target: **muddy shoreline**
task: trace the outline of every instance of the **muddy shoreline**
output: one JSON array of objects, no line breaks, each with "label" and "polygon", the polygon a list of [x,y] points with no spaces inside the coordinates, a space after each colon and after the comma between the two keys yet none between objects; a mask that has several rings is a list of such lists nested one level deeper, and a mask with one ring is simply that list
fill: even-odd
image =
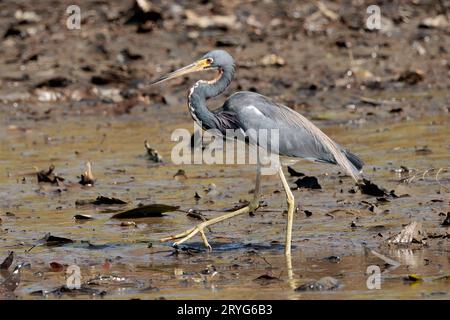
[{"label": "muddy shoreline", "polygon": [[[326,10],[311,2],[265,2],[256,6],[253,2],[215,1],[211,3],[155,2],[144,18],[131,1],[94,1],[80,4],[83,14],[81,30],[68,30],[65,26],[67,1],[61,1],[50,11],[50,0],[31,5],[26,1],[0,4],[0,173],[0,263],[14,250],[13,262],[0,273],[0,299],[132,299],[391,299],[449,299],[450,252],[449,229],[445,222],[449,207],[450,102],[448,53],[449,29],[439,17],[447,12],[437,3],[425,1],[382,2],[382,30],[374,32],[364,27],[367,3],[325,2]],[[257,91],[304,114],[334,139],[360,156],[365,161],[364,176],[388,191],[386,196],[372,196],[353,191],[355,184],[335,167],[301,161],[292,168],[318,179],[322,190],[294,189],[298,207],[294,221],[292,271],[289,275],[283,252],[286,206],[280,183],[275,175],[264,177],[262,200],[267,204],[252,216],[244,215],[211,228],[208,238],[215,251],[205,252],[200,238],[194,238],[178,251],[158,239],[182,231],[200,222],[186,213],[196,210],[209,219],[252,197],[255,171],[254,166],[176,166],[170,160],[172,131],[177,128],[194,129],[186,104],[186,93],[200,74],[151,89],[144,83],[165,72],[192,62],[207,51],[219,47],[232,53],[237,62],[237,75],[226,95],[239,90]],[[120,220],[110,218],[120,211],[156,203],[180,207],[162,216]],[[422,238],[402,247],[387,243],[414,220],[423,226]],[[325,277],[333,277],[340,284],[334,289],[318,291],[294,290]],[[67,269],[72,265],[80,266],[83,288],[67,291]],[[367,267],[375,265],[383,272],[381,290],[370,290],[367,285]],[[63,181],[38,183],[36,171],[47,170],[51,164]],[[80,205],[80,201],[94,201],[99,196],[123,199],[126,204]],[[96,182],[91,186],[78,184],[89,160]],[[144,146],[146,140],[165,160],[161,164],[150,160]],[[22,268],[20,281],[11,278],[11,271],[20,263],[31,264]],[[47,243],[47,234],[72,241]],[[223,95],[210,102],[212,108],[222,105]],[[393,269],[380,255],[400,263]],[[293,189],[298,177],[287,176]],[[187,177],[173,178],[181,168]]]}]

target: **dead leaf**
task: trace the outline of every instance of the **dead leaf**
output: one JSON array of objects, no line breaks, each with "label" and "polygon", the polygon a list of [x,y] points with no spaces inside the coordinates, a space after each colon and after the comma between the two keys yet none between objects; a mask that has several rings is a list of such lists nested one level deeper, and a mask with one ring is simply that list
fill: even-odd
[{"label": "dead leaf", "polygon": [[193,209],[189,209],[188,213],[187,214],[188,217],[203,221],[207,221],[208,220],[200,211]]},{"label": "dead leaf", "polygon": [[115,214],[112,218],[119,219],[139,218],[152,217],[162,217],[163,213],[178,210],[180,206],[173,206],[161,204],[151,204],[149,205],[145,205],[129,210]]},{"label": "dead leaf", "polygon": [[289,165],[287,168],[288,170],[288,174],[289,172],[290,176],[297,177],[301,177],[305,176],[305,174],[297,171],[291,167]]},{"label": "dead leaf", "polygon": [[280,282],[283,281],[279,278],[268,274],[264,274],[254,279],[254,281],[258,282],[263,285],[266,285],[270,283],[276,282]]},{"label": "dead leaf", "polygon": [[72,83],[72,80],[69,79],[61,76],[56,76],[58,77],[51,78],[43,81],[39,83],[35,86],[36,88],[49,87],[58,88],[62,88],[66,87]]},{"label": "dead leaf", "polygon": [[52,272],[60,272],[64,270],[64,265],[61,264],[57,262],[51,262],[49,265]]},{"label": "dead leaf", "polygon": [[7,257],[5,259],[0,266],[0,267],[1,270],[5,270],[10,269],[8,268],[12,265],[14,258],[14,253],[12,250]]},{"label": "dead leaf", "polygon": [[441,225],[444,226],[450,226],[450,212],[447,212],[447,216],[446,217],[442,223]]},{"label": "dead leaf", "polygon": [[124,221],[122,222],[121,222],[120,226],[125,227],[136,227],[136,223],[133,221]]},{"label": "dead leaf", "polygon": [[186,172],[182,169],[179,169],[175,175],[173,176],[175,180],[180,181],[186,180],[187,178]]},{"label": "dead leaf", "polygon": [[146,139],[144,144],[147,152],[147,154],[150,160],[156,163],[161,163],[163,162],[163,158],[162,157],[157,150],[152,148],[147,141]]},{"label": "dead leaf", "polygon": [[38,172],[37,173],[37,178],[38,182],[44,182],[48,183],[57,184],[60,182],[63,182],[65,179],[59,176],[54,172],[55,168],[55,166],[53,165],[51,165],[48,170],[42,170]]},{"label": "dead leaf", "polygon": [[78,214],[74,216],[74,219],[77,220],[90,220],[95,219],[90,215]]},{"label": "dead leaf", "polygon": [[57,246],[66,244],[71,243],[75,242],[74,241],[68,238],[53,236],[49,233],[45,235],[46,236],[42,239],[44,240],[46,245],[49,246]]},{"label": "dead leaf", "polygon": [[422,277],[417,275],[418,274],[411,274],[409,275],[405,278],[404,279],[405,281],[414,282],[423,282],[423,278]]},{"label": "dead leaf", "polygon": [[81,295],[98,296],[104,296],[106,293],[106,291],[94,289],[89,287],[85,285],[82,285],[78,290],[77,288],[71,289],[64,285],[65,286],[59,287],[49,292],[44,290],[39,290],[31,292],[30,294],[34,296],[47,296],[48,294],[52,294],[56,296],[60,296],[67,295],[74,297]]},{"label": "dead leaf", "polygon": [[297,188],[317,189],[321,189],[322,188],[320,184],[319,185],[318,180],[316,177],[310,176],[305,176],[302,178],[301,178],[294,182],[297,186]]},{"label": "dead leaf", "polygon": [[428,155],[433,153],[431,149],[428,146],[424,145],[426,146],[416,147],[415,149],[415,153],[418,155]]},{"label": "dead leaf", "polygon": [[388,191],[383,188],[378,187],[377,185],[366,179],[363,179],[363,183],[359,183],[358,186],[361,191],[361,193],[378,197],[382,197],[388,195]]},{"label": "dead leaf", "polygon": [[402,72],[397,79],[397,81],[404,82],[409,85],[414,85],[424,80],[424,72],[420,70],[407,70],[403,72]]},{"label": "dead leaf", "polygon": [[397,235],[388,239],[388,243],[399,244],[408,244],[415,243],[424,244],[425,242],[426,234],[422,228],[422,224],[419,222],[413,221],[402,229],[402,231]]},{"label": "dead leaf", "polygon": [[94,184],[94,177],[92,171],[91,163],[88,161],[86,164],[86,171],[81,175],[79,183],[86,186],[93,186]]},{"label": "dead leaf", "polygon": [[75,204],[76,206],[91,205],[120,205],[127,204],[127,202],[117,198],[101,196],[97,196],[96,200],[76,200]]}]

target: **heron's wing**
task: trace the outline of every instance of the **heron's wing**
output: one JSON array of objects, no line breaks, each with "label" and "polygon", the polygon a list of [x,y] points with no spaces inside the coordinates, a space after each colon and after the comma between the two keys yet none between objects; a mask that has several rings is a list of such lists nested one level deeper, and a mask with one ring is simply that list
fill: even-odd
[{"label": "heron's wing", "polygon": [[[228,119],[232,118],[236,120],[232,124],[235,129],[241,129],[247,132],[251,129],[257,132],[262,129],[269,131],[275,129],[278,133],[279,140],[277,145],[278,153],[284,156],[305,158],[309,160],[330,163],[339,165],[356,180],[358,179],[363,163],[358,157],[343,148],[332,140],[311,122],[300,114],[289,108],[283,105],[278,104],[259,94],[248,92],[240,92],[231,96],[226,102],[220,113],[224,114]],[[250,135],[250,139],[253,143],[260,144],[257,138]]]}]

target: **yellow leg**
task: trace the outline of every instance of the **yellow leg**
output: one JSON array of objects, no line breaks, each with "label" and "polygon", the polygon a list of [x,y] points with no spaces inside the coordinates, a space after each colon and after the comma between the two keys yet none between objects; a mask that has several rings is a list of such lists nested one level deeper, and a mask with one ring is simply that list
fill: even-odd
[{"label": "yellow leg", "polygon": [[261,170],[260,165],[258,160],[255,188],[253,200],[247,206],[235,211],[201,223],[195,227],[188,230],[182,233],[161,239],[160,241],[163,242],[180,239],[178,241],[174,242],[174,246],[181,244],[194,236],[199,232],[205,246],[211,251],[212,249],[208,241],[204,232],[204,229],[209,226],[233,217],[245,213],[254,212],[259,206],[260,186],[261,174]]},{"label": "yellow leg", "polygon": [[200,234],[205,245],[211,251],[211,247],[208,242],[204,233],[204,229],[209,226],[220,222],[233,217],[241,214],[250,212],[250,208],[251,207],[247,206],[235,211],[218,217],[201,223],[195,227],[190,229],[185,232],[176,235],[161,239],[161,242],[165,242],[167,241],[181,239],[173,243],[174,247],[175,246],[179,245],[188,240],[200,232]]},{"label": "yellow leg", "polygon": [[285,255],[290,255],[291,253],[292,230],[293,225],[294,209],[295,204],[294,197],[287,181],[282,170],[282,168],[280,165],[279,171],[279,175],[283,185],[286,195],[288,207],[287,222],[287,226],[285,242]]},{"label": "yellow leg", "polygon": [[292,257],[289,253],[288,255],[285,255],[286,261],[286,266],[288,278],[288,282],[290,287],[295,290],[297,288],[296,283],[294,279],[294,275],[292,265]]}]

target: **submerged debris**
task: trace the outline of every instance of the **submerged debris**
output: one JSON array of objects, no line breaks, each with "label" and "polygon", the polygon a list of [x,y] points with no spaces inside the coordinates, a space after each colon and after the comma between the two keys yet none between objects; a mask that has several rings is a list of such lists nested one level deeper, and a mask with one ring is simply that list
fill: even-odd
[{"label": "submerged debris", "polygon": [[94,184],[94,177],[92,171],[91,163],[88,161],[86,164],[86,171],[81,175],[79,183],[86,186],[93,186]]},{"label": "submerged debris", "polygon": [[54,272],[62,272],[64,269],[64,265],[61,264],[57,262],[51,262],[49,265],[51,271]]},{"label": "submerged debris", "polygon": [[419,70],[413,70],[415,71],[409,70],[407,70],[400,74],[397,80],[401,82],[403,82],[409,85],[414,85],[420,82],[424,79],[424,75],[423,71]]},{"label": "submerged debris", "polygon": [[210,183],[204,191],[207,196],[211,197],[215,197],[221,194],[220,193],[217,188],[216,184],[212,183]]},{"label": "submerged debris", "polygon": [[450,212],[447,212],[447,216],[446,217],[442,223],[441,225],[444,226],[450,226]]},{"label": "submerged debris", "polygon": [[373,250],[368,248],[369,247],[364,246],[365,255],[366,254],[370,253],[382,260],[387,264],[394,268],[400,267],[401,263],[392,259]]},{"label": "submerged debris", "polygon": [[139,218],[150,217],[162,217],[163,213],[178,210],[180,206],[173,206],[161,204],[151,204],[149,205],[143,205],[133,209],[118,213],[112,216],[112,218],[119,219]]},{"label": "submerged debris", "polygon": [[409,168],[405,166],[400,166],[400,167],[396,169],[392,169],[391,171],[399,174],[408,174],[414,171],[414,169]]},{"label": "submerged debris", "polygon": [[78,214],[74,216],[74,219],[77,220],[90,220],[95,219],[90,215]]},{"label": "submerged debris", "polygon": [[0,266],[0,270],[5,270],[10,269],[8,268],[12,265],[14,258],[14,253],[12,250],[7,257],[5,259]]},{"label": "submerged debris", "polygon": [[126,49],[122,49],[116,58],[119,63],[126,64],[131,61],[135,60],[139,60],[143,58],[142,55],[131,52],[128,48],[124,48]]},{"label": "submerged debris", "polygon": [[147,152],[147,154],[150,160],[156,163],[163,163],[163,159],[161,155],[159,154],[157,150],[152,148],[149,144],[147,140],[146,139],[144,144]]},{"label": "submerged debris", "polygon": [[71,289],[65,285],[64,286],[56,288],[56,289],[50,291],[42,290],[38,290],[31,293],[31,295],[36,296],[47,296],[48,294],[52,294],[58,296],[66,295],[73,296],[83,295],[98,296],[104,296],[107,292],[103,290],[99,290],[91,288],[85,285],[81,285],[81,287],[79,288],[75,288]]},{"label": "submerged debris", "polygon": [[22,263],[18,265],[17,265],[13,271],[12,273],[7,272],[4,281],[0,283],[0,293],[11,293],[19,286],[21,279],[21,277],[20,272],[22,268],[31,266],[27,263]]},{"label": "submerged debris", "polygon": [[424,231],[420,222],[413,221],[409,224],[405,226],[399,234],[395,236],[388,239],[388,243],[403,245],[403,244],[407,245],[412,243],[425,244],[426,234]]},{"label": "submerged debris", "polygon": [[433,153],[431,149],[426,145],[425,146],[415,147],[415,153],[418,155],[428,155]]},{"label": "submerged debris", "polygon": [[332,277],[327,276],[322,278],[317,281],[304,284],[295,289],[295,291],[322,291],[333,290],[338,288],[341,286],[340,282],[336,279]]},{"label": "submerged debris", "polygon": [[323,259],[331,263],[339,263],[341,260],[342,259],[338,256],[337,256],[331,255],[333,256],[329,256]]},{"label": "submerged debris", "polygon": [[289,172],[290,176],[295,177],[301,177],[305,176],[305,174],[297,171],[291,167],[289,165],[287,168],[288,170],[288,174]]},{"label": "submerged debris", "polygon": [[193,209],[189,209],[187,215],[188,217],[196,219],[203,221],[207,221],[208,220],[200,211]]},{"label": "submerged debris", "polygon": [[42,182],[50,183],[55,184],[59,184],[59,183],[64,181],[65,179],[59,176],[54,171],[56,166],[52,165],[51,165],[48,170],[42,170],[37,172],[37,179],[39,183]]},{"label": "submerged debris", "polygon": [[95,200],[76,200],[75,204],[76,206],[91,205],[121,205],[126,204],[128,203],[118,198],[102,196],[98,196]]},{"label": "submerged debris", "polygon": [[312,216],[313,213],[312,212],[308,210],[305,210],[303,211],[306,217],[308,217]]},{"label": "submerged debris", "polygon": [[416,274],[412,274],[408,275],[408,276],[404,278],[404,281],[409,282],[423,282],[423,278],[420,276]]},{"label": "submerged debris", "polygon": [[357,185],[362,194],[372,195],[373,196],[377,197],[381,197],[389,195],[389,194],[386,189],[380,187],[370,181],[366,179],[363,179],[363,183],[360,183]]},{"label": "submerged debris", "polygon": [[319,183],[317,178],[312,176],[303,176],[305,177],[298,179],[295,183],[297,186],[297,188],[318,189],[320,189],[322,188],[320,184]]},{"label": "submerged debris", "polygon": [[133,221],[124,221],[122,222],[121,222],[120,226],[123,227],[137,227],[136,223]]},{"label": "submerged debris", "polygon": [[36,88],[50,87],[57,88],[62,88],[66,87],[72,83],[73,82],[69,79],[61,76],[59,76],[45,80],[41,82],[36,85]]},{"label": "submerged debris", "polygon": [[254,281],[259,283],[262,285],[267,285],[276,282],[281,282],[282,280],[280,278],[273,276],[269,274],[264,274],[254,279]]},{"label": "submerged debris", "polygon": [[42,239],[48,247],[49,246],[58,246],[75,242],[71,239],[62,237],[54,236],[49,233],[47,233],[43,239]]}]

